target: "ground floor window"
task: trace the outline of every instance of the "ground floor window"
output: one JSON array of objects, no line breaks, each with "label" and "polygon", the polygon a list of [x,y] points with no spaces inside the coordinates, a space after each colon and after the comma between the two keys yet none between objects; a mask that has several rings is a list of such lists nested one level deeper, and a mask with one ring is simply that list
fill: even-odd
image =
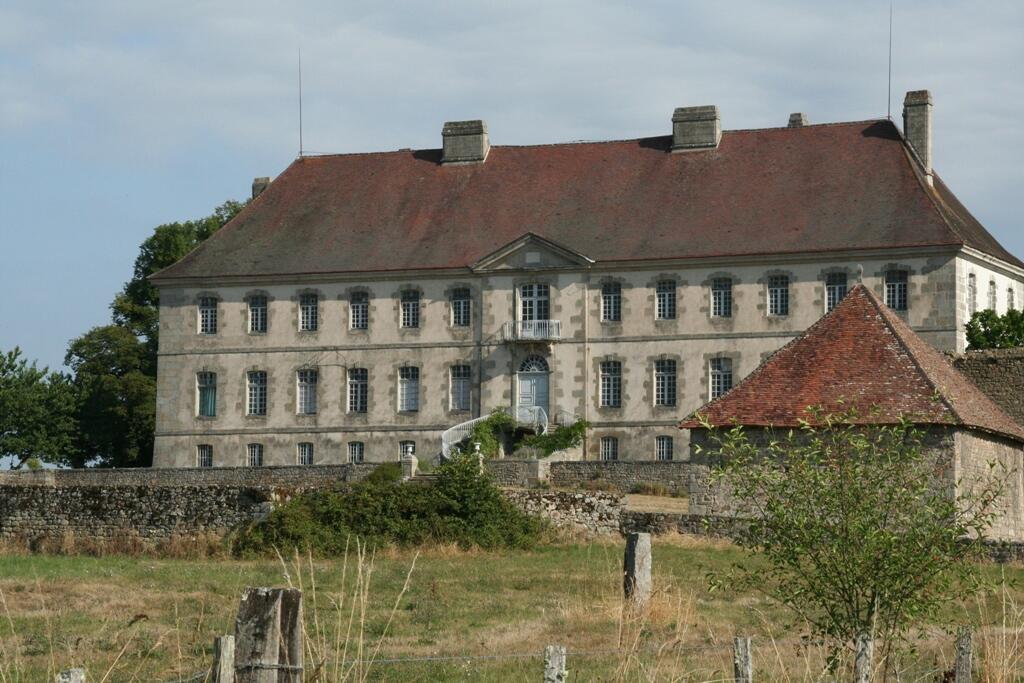
[{"label": "ground floor window", "polygon": [[364,462],[365,448],[365,444],[362,442],[349,442],[348,447],[348,459],[349,463],[354,463],[356,464]]},{"label": "ground floor window", "polygon": [[208,444],[202,444],[197,446],[197,466],[201,468],[208,468],[213,466],[213,446]]},{"label": "ground floor window", "polygon": [[251,443],[247,445],[248,467],[262,467],[264,463],[264,449],[263,444],[257,443]]},{"label": "ground floor window", "polygon": [[656,460],[661,461],[669,461],[673,460],[674,454],[674,439],[670,436],[656,436]]},{"label": "ground floor window", "polygon": [[314,448],[312,443],[304,442],[297,445],[297,461],[299,465],[312,465],[314,461]]},{"label": "ground floor window", "polygon": [[416,449],[416,442],[411,440],[404,440],[399,443],[400,448],[399,449],[400,458],[407,455],[415,455]]},{"label": "ground floor window", "polygon": [[614,461],[618,460],[619,446],[618,438],[614,437],[601,437],[600,448],[601,459],[604,461]]}]

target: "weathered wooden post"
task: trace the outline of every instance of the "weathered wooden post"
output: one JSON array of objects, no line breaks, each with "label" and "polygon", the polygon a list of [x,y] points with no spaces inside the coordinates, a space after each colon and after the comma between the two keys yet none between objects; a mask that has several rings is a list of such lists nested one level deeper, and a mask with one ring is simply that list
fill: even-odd
[{"label": "weathered wooden post", "polygon": [[641,608],[646,604],[652,590],[651,573],[652,566],[651,537],[649,533],[629,533],[627,537],[624,559],[623,573],[624,577],[624,597],[636,607]]},{"label": "weathered wooden post", "polygon": [[302,601],[301,591],[293,589],[250,588],[246,589],[241,601],[236,621],[235,640],[235,683],[301,683],[303,671]]},{"label": "weathered wooden post", "polygon": [[857,639],[854,667],[855,683],[869,683],[872,672],[872,665],[874,649],[874,642],[871,634],[860,634]]},{"label": "weathered wooden post", "polygon": [[955,665],[955,683],[970,683],[972,676],[973,640],[971,630],[967,627],[962,627],[957,631]]},{"label": "weathered wooden post", "polygon": [[55,683],[86,683],[86,674],[85,669],[77,668],[61,671],[55,678]]},{"label": "weathered wooden post", "polygon": [[564,683],[567,679],[566,656],[566,649],[564,646],[550,645],[545,648],[544,673],[544,683]]},{"label": "weathered wooden post", "polygon": [[235,683],[235,637],[230,635],[214,638],[214,659],[211,674],[211,683]]},{"label": "weathered wooden post", "polygon": [[736,637],[734,640],[734,677],[735,683],[752,683],[753,675],[751,640],[749,637]]}]

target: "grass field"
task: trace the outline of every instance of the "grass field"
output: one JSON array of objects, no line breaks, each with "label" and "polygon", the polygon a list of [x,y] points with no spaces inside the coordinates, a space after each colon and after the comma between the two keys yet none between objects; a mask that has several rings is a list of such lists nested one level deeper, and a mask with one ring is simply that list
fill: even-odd
[{"label": "grass field", "polygon": [[[759,680],[819,680],[820,653],[799,651],[798,630],[786,625],[786,616],[756,596],[707,592],[705,573],[747,559],[733,546],[707,541],[658,538],[654,545],[656,595],[646,616],[623,619],[621,600],[621,541],[585,542],[544,547],[534,552],[466,552],[442,548],[422,552],[388,551],[360,563],[355,559],[300,564],[276,561],[174,560],[13,555],[0,557],[0,681],[51,681],[55,672],[74,665],[87,667],[90,681],[161,681],[195,673],[209,665],[213,636],[231,632],[241,590],[250,585],[301,585],[306,594],[307,664],[326,659],[321,680],[428,681],[540,681],[544,645],[561,644],[569,648],[570,680],[719,680],[731,677],[731,638],[738,633],[755,637],[755,664]],[[1002,597],[996,595],[943,617],[950,623],[974,618],[995,625],[984,640],[979,667],[1002,656],[1004,670],[1017,664],[1022,619],[1015,608],[1018,592],[1013,587]],[[916,657],[908,680],[933,680],[937,670],[949,668],[949,638],[933,633],[932,644]],[[1024,577],[1021,569],[992,566],[985,568],[991,576],[1016,581]],[[431,658],[423,661],[391,662],[409,658]]]}]

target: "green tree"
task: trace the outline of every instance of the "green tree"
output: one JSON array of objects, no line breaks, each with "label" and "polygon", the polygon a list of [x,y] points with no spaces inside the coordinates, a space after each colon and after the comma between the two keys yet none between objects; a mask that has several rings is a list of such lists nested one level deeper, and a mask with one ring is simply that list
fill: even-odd
[{"label": "green tree", "polygon": [[77,452],[75,439],[76,427],[75,419],[78,401],[75,389],[65,374],[37,368],[35,361],[30,363],[23,357],[20,349],[16,347],[12,352],[0,353],[0,457],[13,456],[17,468],[42,462],[57,464],[71,464]]},{"label": "green tree", "polygon": [[814,421],[782,436],[747,433],[742,427],[710,432],[717,482],[748,507],[749,525],[738,533],[738,543],[765,560],[753,566],[737,566],[727,574],[711,578],[713,582],[752,587],[786,607],[811,628],[811,635],[831,644],[836,654],[853,647],[858,634],[871,634],[883,642],[883,651],[897,643],[909,627],[935,614],[940,607],[973,591],[978,583],[973,560],[983,554],[982,540],[989,529],[1004,476],[994,469],[989,476],[957,487],[958,494],[952,495],[952,462],[925,445],[925,434],[906,421],[896,425],[863,427],[853,411],[837,415],[816,414]]},{"label": "green tree", "polygon": [[969,350],[1007,348],[1024,346],[1024,312],[1016,310],[1010,310],[1001,316],[991,309],[987,309],[973,314],[970,321],[966,325],[966,336]]}]

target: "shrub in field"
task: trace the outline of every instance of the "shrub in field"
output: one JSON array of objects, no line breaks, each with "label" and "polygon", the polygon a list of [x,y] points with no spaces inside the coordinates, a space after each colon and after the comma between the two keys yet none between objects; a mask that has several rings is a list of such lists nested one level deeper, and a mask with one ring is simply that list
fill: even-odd
[{"label": "shrub in field", "polygon": [[372,545],[411,546],[436,543],[456,543],[463,547],[499,548],[504,547],[527,548],[538,542],[542,526],[540,520],[524,513],[509,502],[486,474],[480,474],[476,459],[470,456],[457,456],[439,466],[434,484],[403,483],[392,477],[376,473],[345,491],[327,491],[302,494],[274,510],[268,518],[251,526],[239,534],[234,543],[236,553],[245,556],[272,553],[275,548],[282,552],[309,549],[320,555],[342,555],[351,538],[359,538]]}]

